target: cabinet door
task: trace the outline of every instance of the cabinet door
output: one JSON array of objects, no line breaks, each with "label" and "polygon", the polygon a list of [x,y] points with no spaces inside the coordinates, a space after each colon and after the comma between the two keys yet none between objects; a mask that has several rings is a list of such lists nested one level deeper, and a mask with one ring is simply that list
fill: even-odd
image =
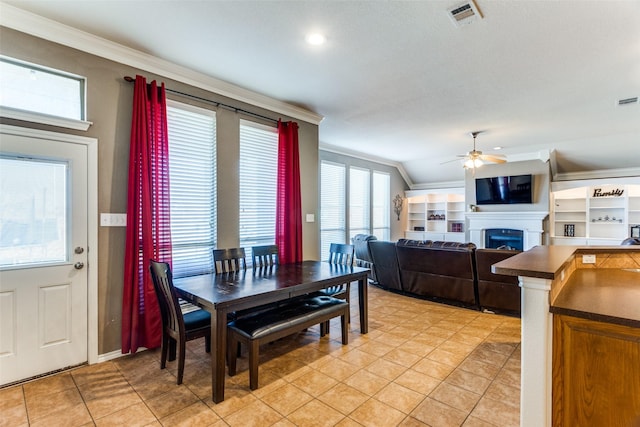
[{"label": "cabinet door", "polygon": [[560,315],[554,315],[553,349],[553,390],[552,394],[553,406],[553,426],[631,426],[640,413],[640,329]]}]

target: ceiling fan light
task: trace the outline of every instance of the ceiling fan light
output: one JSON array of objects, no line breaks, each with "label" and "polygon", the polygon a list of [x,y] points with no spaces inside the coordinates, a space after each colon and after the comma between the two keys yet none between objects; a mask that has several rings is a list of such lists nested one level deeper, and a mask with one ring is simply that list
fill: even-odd
[{"label": "ceiling fan light", "polygon": [[474,167],[479,167],[483,165],[485,163],[479,158],[473,159]]},{"label": "ceiling fan light", "polygon": [[467,169],[471,169],[475,168],[473,159],[469,158],[464,163],[464,168]]}]

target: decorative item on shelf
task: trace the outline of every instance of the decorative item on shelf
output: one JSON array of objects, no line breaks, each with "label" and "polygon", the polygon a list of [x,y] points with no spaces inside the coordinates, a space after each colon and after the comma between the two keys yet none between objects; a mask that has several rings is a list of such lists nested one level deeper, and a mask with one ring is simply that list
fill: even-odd
[{"label": "decorative item on shelf", "polygon": [[564,227],[564,236],[567,237],[575,237],[575,224],[565,224]]},{"label": "decorative item on shelf", "polygon": [[477,206],[473,204],[470,204],[469,207],[470,212],[476,212],[477,210]]},{"label": "decorative item on shelf", "polygon": [[425,229],[425,227],[421,226],[414,226],[414,231],[424,231]]},{"label": "decorative item on shelf", "polygon": [[428,218],[430,220],[435,220],[435,216],[434,214],[430,214]]},{"label": "decorative item on shelf", "polygon": [[398,222],[400,219],[400,214],[402,210],[403,206],[403,198],[398,194],[397,193],[393,200],[394,206],[394,212],[396,213]]},{"label": "decorative item on shelf", "polygon": [[635,238],[640,238],[640,225],[632,225],[630,228],[630,237]]}]

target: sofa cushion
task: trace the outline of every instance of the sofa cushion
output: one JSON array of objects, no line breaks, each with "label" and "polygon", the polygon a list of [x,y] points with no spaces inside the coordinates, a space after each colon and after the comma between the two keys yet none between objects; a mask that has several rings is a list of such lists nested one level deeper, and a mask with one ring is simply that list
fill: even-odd
[{"label": "sofa cushion", "polygon": [[520,253],[520,251],[495,249],[479,249],[475,251],[477,273],[478,277],[478,300],[479,306],[483,309],[502,312],[520,313],[521,309],[521,292],[517,277],[491,273],[491,266],[496,263]]},{"label": "sofa cushion", "polygon": [[471,243],[460,244],[455,242],[433,242],[429,245],[418,245],[412,242],[400,241],[396,246],[401,282],[404,290],[408,292],[423,296],[445,299],[465,305],[476,305],[474,254],[475,245]]}]

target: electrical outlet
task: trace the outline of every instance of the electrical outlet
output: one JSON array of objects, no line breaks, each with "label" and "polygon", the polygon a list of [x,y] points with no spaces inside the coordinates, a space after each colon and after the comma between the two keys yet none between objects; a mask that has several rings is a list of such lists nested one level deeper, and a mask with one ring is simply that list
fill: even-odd
[{"label": "electrical outlet", "polygon": [[585,264],[595,264],[596,262],[596,255],[583,255],[582,258],[582,263]]},{"label": "electrical outlet", "polygon": [[126,227],[127,220],[126,218],[126,214],[120,214],[100,213],[100,225],[107,227]]}]

